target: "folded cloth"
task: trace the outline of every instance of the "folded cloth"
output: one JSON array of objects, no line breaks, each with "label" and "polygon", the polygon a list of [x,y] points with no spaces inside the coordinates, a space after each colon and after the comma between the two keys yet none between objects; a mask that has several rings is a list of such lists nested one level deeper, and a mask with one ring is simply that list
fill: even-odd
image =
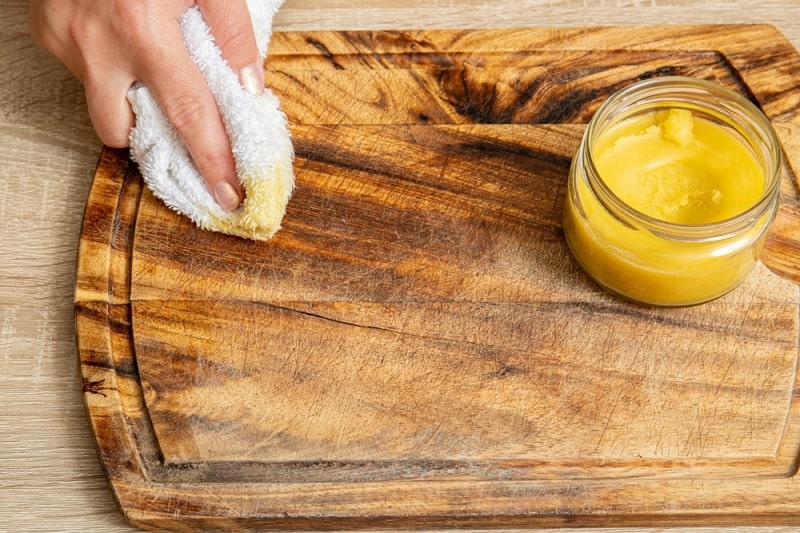
[{"label": "folded cloth", "polygon": [[[279,230],[294,184],[292,161],[294,153],[286,117],[281,110],[278,98],[268,89],[256,96],[243,89],[237,76],[224,60],[197,6],[193,6],[181,17],[180,24],[187,50],[205,78],[218,106],[230,140],[238,174],[246,194],[243,204],[234,212],[226,212],[213,199],[178,133],[169,122],[146,86],[137,83],[127,94],[137,119],[130,135],[130,156],[139,166],[143,179],[152,192],[167,205],[191,219],[201,228],[257,240],[267,240]],[[247,0],[259,47],[265,57],[271,33],[273,16],[284,0]]]}]

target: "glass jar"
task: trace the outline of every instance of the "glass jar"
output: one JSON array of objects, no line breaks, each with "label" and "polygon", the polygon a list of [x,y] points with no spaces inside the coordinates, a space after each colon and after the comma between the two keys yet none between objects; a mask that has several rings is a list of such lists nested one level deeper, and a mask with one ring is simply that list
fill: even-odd
[{"label": "glass jar", "polygon": [[601,106],[588,125],[571,166],[563,219],[566,241],[579,264],[600,285],[624,297],[647,304],[677,306],[698,304],[721,296],[742,282],[757,262],[763,241],[777,210],[782,164],[780,145],[768,119],[747,98],[711,82],[684,77],[661,77],[638,82],[614,94]]}]

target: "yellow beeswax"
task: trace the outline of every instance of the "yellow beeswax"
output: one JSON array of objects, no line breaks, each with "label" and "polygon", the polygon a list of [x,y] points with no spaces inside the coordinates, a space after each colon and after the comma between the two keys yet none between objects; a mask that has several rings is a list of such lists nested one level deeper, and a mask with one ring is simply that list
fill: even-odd
[{"label": "yellow beeswax", "polygon": [[765,181],[761,167],[751,152],[729,133],[711,122],[693,117],[690,111],[682,109],[671,109],[634,118],[617,125],[600,138],[593,151],[595,165],[600,176],[614,194],[632,208],[659,220],[682,224],[705,224],[729,219],[752,207],[760,198],[763,192]]},{"label": "yellow beeswax", "polygon": [[[767,182],[762,166],[748,147],[723,127],[683,109],[669,109],[649,113],[624,120],[605,131],[596,141],[591,152],[597,174],[612,193],[631,209],[659,222],[685,226],[706,225],[728,220],[748,210],[761,200]],[[580,264],[599,284],[634,300],[661,305],[686,305],[700,303],[724,294],[742,281],[758,259],[758,242],[769,219],[769,214],[763,215],[764,221],[748,230],[725,238],[706,241],[667,238],[650,229],[627,224],[603,206],[584,179],[570,181],[571,192],[565,210],[564,228],[569,245]]]}]

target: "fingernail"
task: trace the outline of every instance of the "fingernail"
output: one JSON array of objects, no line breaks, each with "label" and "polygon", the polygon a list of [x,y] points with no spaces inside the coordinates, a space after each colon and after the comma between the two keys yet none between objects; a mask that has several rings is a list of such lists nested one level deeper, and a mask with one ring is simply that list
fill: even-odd
[{"label": "fingernail", "polygon": [[236,210],[240,205],[242,200],[235,188],[230,183],[222,181],[217,183],[214,187],[213,195],[216,201],[225,211],[230,212]]},{"label": "fingernail", "polygon": [[264,88],[264,76],[262,66],[254,63],[245,67],[240,70],[239,75],[240,82],[243,88],[248,92],[254,95],[260,95]]}]

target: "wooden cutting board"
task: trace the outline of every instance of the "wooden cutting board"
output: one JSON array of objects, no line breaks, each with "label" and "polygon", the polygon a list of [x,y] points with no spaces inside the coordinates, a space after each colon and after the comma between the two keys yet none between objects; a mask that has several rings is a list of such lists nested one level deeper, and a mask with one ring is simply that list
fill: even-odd
[{"label": "wooden cutting board", "polygon": [[[586,28],[454,31],[281,33],[274,35],[266,65],[268,83],[280,97],[293,129],[297,186],[280,233],[268,244],[201,231],[153,198],[124,151],[104,150],[86,208],[77,267],[76,328],[85,402],[102,463],[123,513],[137,527],[171,530],[356,529],[800,523],[800,493],[796,479],[800,447],[798,216],[797,172],[800,167],[800,56],[773,27],[741,26]],[[564,242],[560,221],[568,167],[587,121],[607,96],[638,79],[672,74],[708,78],[750,96],[773,121],[786,153],[782,210],[763,260],[744,284],[723,298],[695,307],[662,310],[624,302],[598,288],[575,264]]]}]

